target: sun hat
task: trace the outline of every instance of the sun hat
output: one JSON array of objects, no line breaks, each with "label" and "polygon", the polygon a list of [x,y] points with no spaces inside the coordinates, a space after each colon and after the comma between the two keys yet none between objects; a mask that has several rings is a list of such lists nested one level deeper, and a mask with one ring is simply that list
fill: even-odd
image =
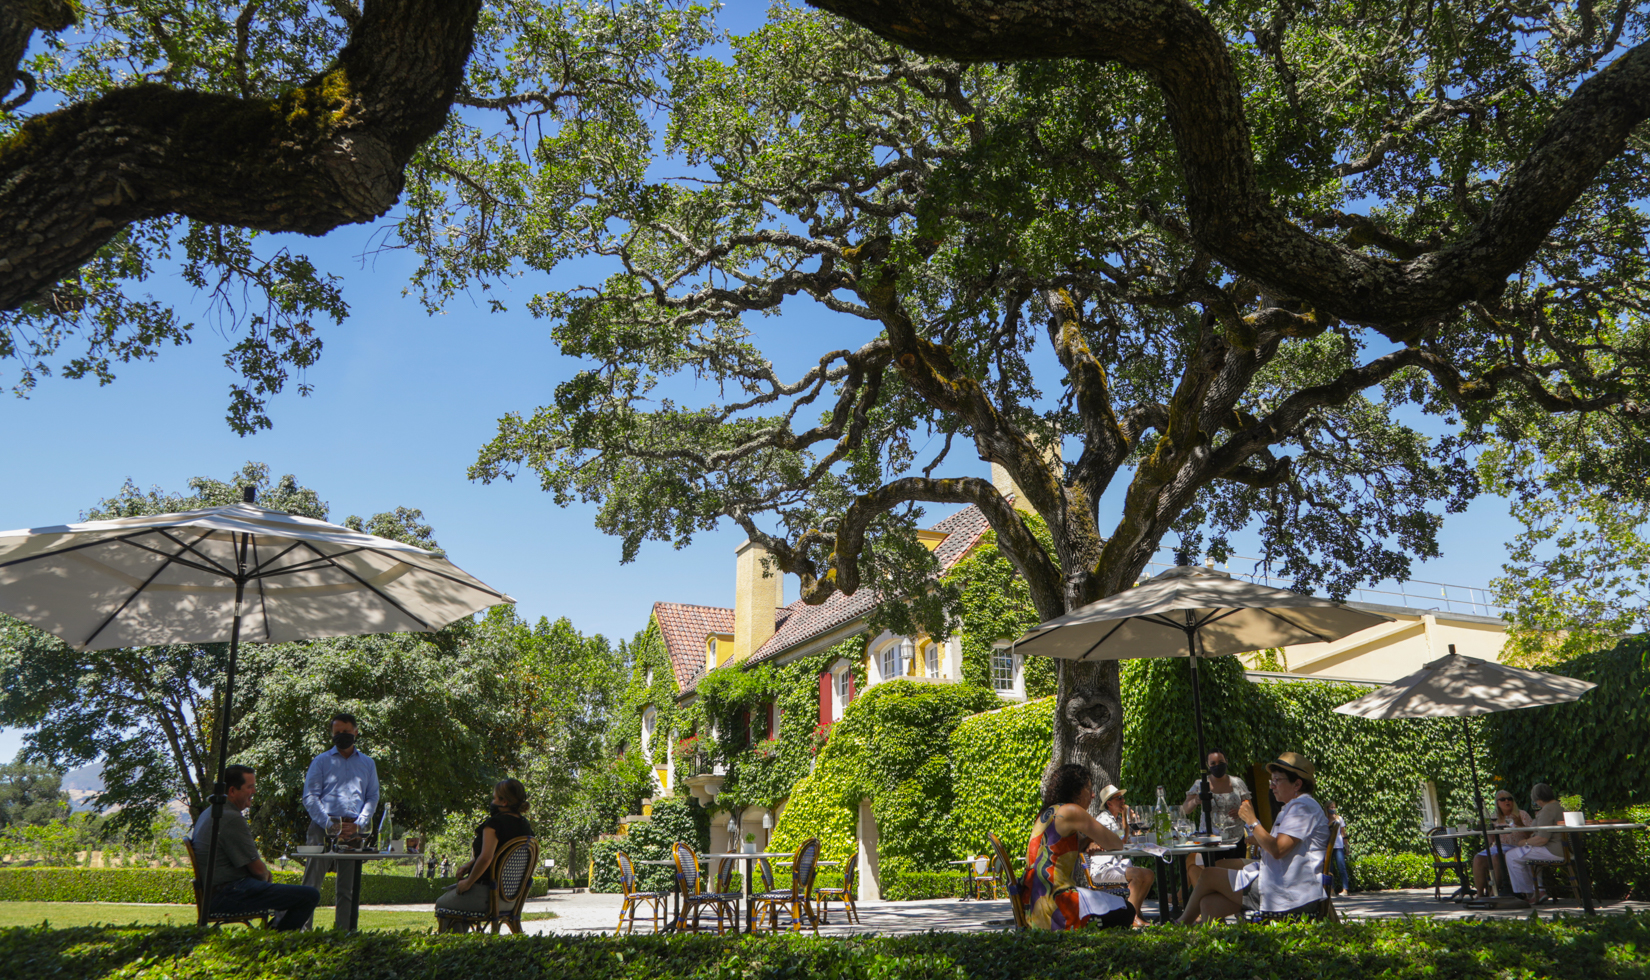
[{"label": "sun hat", "polygon": [[1113,797],[1124,795],[1127,791],[1112,784],[1108,784],[1098,793],[1098,801],[1099,805],[1103,806]]},{"label": "sun hat", "polygon": [[1283,752],[1274,760],[1266,765],[1269,770],[1279,770],[1286,771],[1303,778],[1315,779],[1315,770],[1311,762],[1298,752]]}]

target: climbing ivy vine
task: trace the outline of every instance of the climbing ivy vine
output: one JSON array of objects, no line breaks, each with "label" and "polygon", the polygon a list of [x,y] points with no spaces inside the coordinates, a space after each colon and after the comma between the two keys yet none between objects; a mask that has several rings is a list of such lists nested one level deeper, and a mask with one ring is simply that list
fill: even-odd
[{"label": "climbing ivy vine", "polygon": [[[958,632],[963,652],[963,680],[982,687],[991,688],[991,657],[996,641],[1017,638],[1041,621],[1032,604],[1026,584],[998,548],[995,532],[987,532],[973,551],[953,567],[946,577],[960,595]],[[1023,661],[1026,698],[1034,699],[1058,693],[1054,662],[1046,658],[1028,657]],[[1040,517],[1032,515],[1025,519],[1039,539],[1048,542],[1046,526]]]}]

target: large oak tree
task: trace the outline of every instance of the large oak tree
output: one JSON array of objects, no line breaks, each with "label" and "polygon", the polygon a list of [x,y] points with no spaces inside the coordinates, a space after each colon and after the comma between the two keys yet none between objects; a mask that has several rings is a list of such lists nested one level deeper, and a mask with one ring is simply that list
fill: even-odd
[{"label": "large oak tree", "polygon": [[[604,257],[615,274],[590,288],[551,291],[536,301],[564,350],[590,362],[539,411],[507,417],[473,470],[483,480],[531,469],[558,498],[601,501],[600,522],[634,553],[647,538],[680,542],[726,518],[765,546],[811,602],[873,586],[888,598],[879,617],[890,628],[945,631],[948,595],[924,586],[931,560],[914,536],[922,504],[976,504],[1047,617],[1129,588],[1165,541],[1224,554],[1238,530],[1258,535],[1274,574],[1336,595],[1436,554],[1440,520],[1477,493],[1480,447],[1559,447],[1570,425],[1610,436],[1588,455],[1595,479],[1642,496],[1645,413],[1644,115],[1650,108],[1645,12],[1632,4],[1222,3],[821,1],[856,22],[779,8],[769,28],[734,43],[732,61],[699,59],[673,73],[664,140],[605,152],[557,196],[571,207],[501,232],[500,244],[542,270],[571,255]],[[1121,728],[1116,665],[1081,664],[1063,670],[1054,755],[1116,777]],[[785,314],[810,301],[838,313],[803,366],[785,373],[758,345],[747,318],[772,315],[765,336],[794,329]],[[1027,522],[975,468],[974,457],[1004,466],[1040,519]]]}]

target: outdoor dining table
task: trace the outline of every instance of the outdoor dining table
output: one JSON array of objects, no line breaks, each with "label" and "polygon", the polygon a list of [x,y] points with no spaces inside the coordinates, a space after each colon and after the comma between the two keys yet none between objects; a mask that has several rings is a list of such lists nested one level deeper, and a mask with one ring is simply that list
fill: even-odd
[{"label": "outdoor dining table", "polygon": [[1132,857],[1159,857],[1159,863],[1166,866],[1167,872],[1155,875],[1155,886],[1159,911],[1159,922],[1166,923],[1178,918],[1182,909],[1179,896],[1180,862],[1174,859],[1185,855],[1218,853],[1230,850],[1234,845],[1222,842],[1211,844],[1183,844],[1163,845],[1161,855],[1136,846],[1139,842],[1130,841],[1131,846],[1116,850],[1100,852],[1105,856]]},{"label": "outdoor dining table", "polygon": [[[754,932],[754,908],[751,900],[752,892],[752,861],[764,858],[771,860],[794,857],[793,852],[732,852],[707,854],[701,856],[708,861],[712,859],[729,859],[740,860],[744,862],[741,891],[746,913],[746,933]],[[821,865],[839,862],[815,862]],[[737,921],[734,930],[737,931]]]},{"label": "outdoor dining table", "polygon": [[401,852],[395,853],[369,852],[331,851],[323,854],[289,854],[284,857],[304,865],[308,858],[319,858],[353,863],[353,867],[346,870],[340,867],[337,871],[338,875],[349,874],[353,877],[353,893],[350,900],[347,929],[355,932],[358,928],[359,907],[361,900],[361,886],[362,870],[366,862],[382,860],[416,860],[423,855],[417,853]]},{"label": "outdoor dining table", "polygon": [[[742,876],[742,896],[747,912],[746,933],[754,930],[754,916],[751,898],[751,861],[763,858],[789,858],[794,855],[790,852],[736,852],[732,853],[706,853],[698,856],[708,864],[711,859],[728,858],[745,861],[745,870]],[[673,891],[672,918],[666,930],[675,931],[681,928],[681,881],[678,875]],[[674,867],[674,859],[633,859],[634,864]],[[817,862],[821,864],[836,864],[840,862]],[[735,932],[739,928],[735,920]]]},{"label": "outdoor dining table", "polygon": [[1580,826],[1558,825],[1547,825],[1523,827],[1493,828],[1488,831],[1491,836],[1520,832],[1544,836],[1559,833],[1571,835],[1569,839],[1575,862],[1579,896],[1584,910],[1590,914],[1597,913],[1592,897],[1586,854],[1585,834],[1612,831],[1636,831],[1646,829],[1647,825],[1638,823],[1591,823]]},{"label": "outdoor dining table", "polygon": [[[967,901],[971,899],[978,899],[978,886],[973,873],[965,871],[965,878],[967,885],[963,895],[959,896],[959,901]],[[977,865],[981,858],[974,858],[948,861],[947,865],[960,865],[970,867]],[[989,858],[988,860],[988,872],[989,870]]]}]

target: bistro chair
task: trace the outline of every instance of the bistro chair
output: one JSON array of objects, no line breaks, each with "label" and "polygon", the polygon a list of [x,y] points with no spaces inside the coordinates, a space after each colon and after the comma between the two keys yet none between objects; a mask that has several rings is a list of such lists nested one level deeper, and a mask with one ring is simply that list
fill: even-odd
[{"label": "bistro chair", "polygon": [[1579,883],[1572,850],[1567,839],[1560,842],[1564,856],[1529,860],[1525,863],[1530,868],[1537,893],[1532,904],[1548,901],[1555,902],[1560,900],[1541,885],[1545,879],[1544,872],[1550,869],[1564,869],[1572,896],[1580,896]]},{"label": "bistro chair", "polygon": [[1016,872],[1012,861],[999,838],[993,833],[988,832],[988,838],[998,865],[1007,884],[1007,890],[1013,915],[1014,927],[1018,930],[1029,930],[1029,922],[1023,902],[1024,884]]},{"label": "bistro chair", "polygon": [[861,924],[855,898],[855,883],[857,868],[858,851],[857,846],[845,864],[843,883],[842,888],[822,887],[815,889],[818,918],[821,923],[828,923],[829,903],[833,900],[841,902],[843,906],[844,920],[852,924]]},{"label": "bistro chair", "polygon": [[999,880],[991,871],[991,857],[987,855],[980,855],[972,858],[971,872],[967,883],[975,898],[981,900],[997,900]]},{"label": "bistro chair", "polygon": [[1459,838],[1442,838],[1438,835],[1447,834],[1449,829],[1442,827],[1435,827],[1428,833],[1430,846],[1433,857],[1435,900],[1442,901],[1441,886],[1446,872],[1454,871],[1458,879],[1459,887],[1452,899],[1463,896],[1470,890],[1467,877],[1467,865],[1460,855]]},{"label": "bistro chair", "polygon": [[691,929],[697,933],[702,914],[708,909],[716,916],[716,929],[718,936],[725,931],[724,916],[736,931],[738,923],[737,905],[740,895],[704,891],[704,879],[696,851],[689,844],[678,842],[671,847],[682,904],[678,921],[678,928],[687,928],[686,921],[690,911],[693,917]]},{"label": "bistro chair", "polygon": [[[776,930],[782,925],[793,931],[799,931],[805,926],[811,927],[817,936],[819,920],[813,902],[814,879],[817,868],[819,841],[816,837],[803,842],[794,853],[791,864],[792,876],[790,889],[769,891],[751,898],[755,921],[761,921],[765,915],[771,919],[772,928]],[[783,924],[778,920],[781,909],[787,912]]]},{"label": "bistro chair", "polygon": [[[618,924],[615,930],[616,936],[624,932],[633,933],[638,908],[650,907],[654,933],[659,932],[665,916],[665,906],[670,893],[659,891],[639,891],[636,887],[637,883],[630,857],[625,852],[616,852],[616,859],[620,869],[620,882],[622,893],[622,901]],[[626,930],[627,912],[629,929]]]},{"label": "bistro chair", "polygon": [[769,859],[765,857],[757,858],[758,864],[764,892],[770,892],[775,890],[773,869]]},{"label": "bistro chair", "polygon": [[280,914],[277,910],[259,910],[231,913],[212,913],[203,899],[202,888],[196,855],[191,840],[184,837],[183,844],[191,866],[192,884],[199,922],[214,926],[239,923],[251,928],[255,919],[265,928],[269,928],[273,919]]},{"label": "bistro chair", "polygon": [[538,863],[539,845],[534,837],[522,837],[506,841],[495,856],[490,871],[493,886],[489,891],[488,910],[473,912],[442,909],[437,916],[439,932],[483,931],[490,924],[492,934],[498,934],[502,925],[515,934],[521,934],[521,909],[530,891],[533,873]]}]

